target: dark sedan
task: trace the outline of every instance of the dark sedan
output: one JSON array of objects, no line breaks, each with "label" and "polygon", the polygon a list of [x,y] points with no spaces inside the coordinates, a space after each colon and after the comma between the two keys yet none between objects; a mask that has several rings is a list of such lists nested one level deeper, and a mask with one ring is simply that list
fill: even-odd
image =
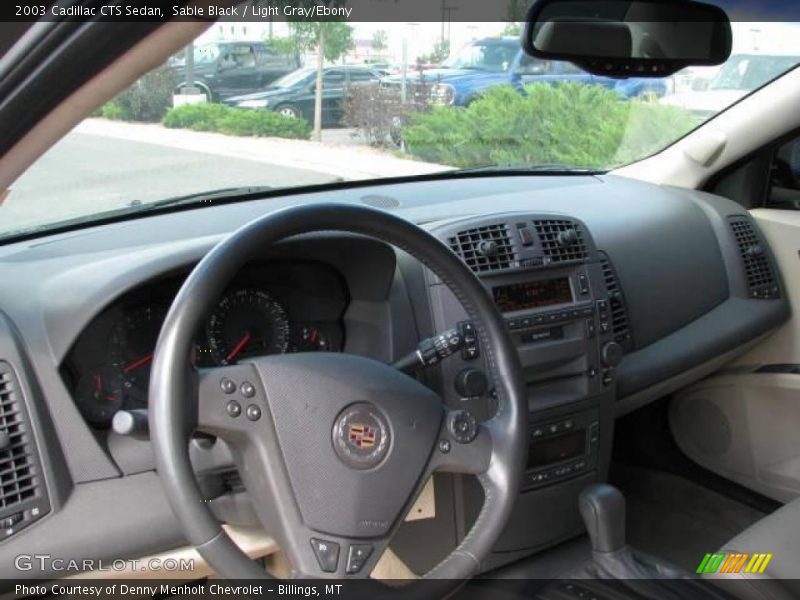
[{"label": "dark sedan", "polygon": [[[313,119],[316,87],[316,68],[301,68],[277,80],[262,91],[230,98],[224,101],[227,105],[244,108],[273,110],[287,117]],[[322,118],[323,125],[340,125],[343,113],[343,101],[347,87],[379,80],[383,76],[379,70],[360,66],[325,67],[323,75]]]}]

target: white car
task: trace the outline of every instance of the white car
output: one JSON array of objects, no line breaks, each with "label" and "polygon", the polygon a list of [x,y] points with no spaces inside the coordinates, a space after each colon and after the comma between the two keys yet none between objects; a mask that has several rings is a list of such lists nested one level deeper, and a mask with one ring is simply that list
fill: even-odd
[{"label": "white car", "polygon": [[710,82],[705,79],[695,79],[692,84],[692,91],[673,94],[662,98],[661,103],[686,109],[702,120],[706,120],[799,63],[800,56],[778,56],[747,54],[740,54],[731,57],[725,65]]}]

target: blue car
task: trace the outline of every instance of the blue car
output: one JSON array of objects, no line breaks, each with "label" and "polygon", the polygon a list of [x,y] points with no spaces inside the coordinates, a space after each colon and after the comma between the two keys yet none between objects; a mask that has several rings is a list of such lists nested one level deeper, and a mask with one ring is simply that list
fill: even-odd
[{"label": "blue car", "polygon": [[[624,98],[652,96],[661,98],[670,90],[668,79],[629,78],[623,79],[595,76],[568,62],[543,60],[528,56],[521,50],[519,38],[504,37],[480,39],[471,42],[441,64],[439,68],[426,70],[421,72],[409,71],[406,76],[407,93],[412,100],[419,87],[425,86],[434,103],[443,105],[466,106],[492,86],[511,84],[521,89],[526,84],[542,82],[553,83],[568,81],[600,85],[616,91]],[[402,76],[397,75],[381,80],[384,86],[402,86]]]}]

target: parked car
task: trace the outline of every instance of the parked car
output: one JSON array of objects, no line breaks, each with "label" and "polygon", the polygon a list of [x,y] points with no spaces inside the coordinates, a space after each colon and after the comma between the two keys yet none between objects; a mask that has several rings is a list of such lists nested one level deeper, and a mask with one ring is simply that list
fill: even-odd
[{"label": "parked car", "polygon": [[[194,83],[207,97],[209,101],[220,101],[232,96],[239,95],[262,89],[277,79],[299,68],[301,64],[299,56],[286,54],[277,52],[264,42],[220,41],[194,46]],[[179,89],[186,85],[185,60],[178,60],[175,64]]]},{"label": "parked car", "polygon": [[[288,117],[313,119],[316,90],[316,68],[301,68],[287,75],[261,91],[227,99],[225,103],[234,107],[257,109],[270,109]],[[322,121],[324,125],[338,125],[342,119],[345,91],[348,86],[377,81],[383,76],[380,70],[362,66],[335,66],[325,68],[323,76]]]},{"label": "parked car", "polygon": [[[596,84],[616,90],[624,97],[663,96],[669,91],[669,85],[666,79],[629,78],[623,79],[595,76],[568,62],[542,60],[528,56],[521,50],[518,38],[513,37],[479,39],[471,42],[436,68],[419,71],[409,70],[406,81],[412,100],[417,88],[424,87],[435,103],[449,105],[466,106],[492,86],[508,84],[517,85],[540,82],[553,83],[564,81],[576,81],[589,84]],[[401,87],[402,75],[396,75],[383,79],[383,85]]]},{"label": "parked car", "polygon": [[683,108],[691,112],[701,120],[705,120],[762,86],[782,73],[800,63],[800,56],[780,56],[745,54],[740,54],[731,57],[714,78],[709,82],[700,80],[695,83],[694,90],[668,96],[662,99],[662,103]]}]

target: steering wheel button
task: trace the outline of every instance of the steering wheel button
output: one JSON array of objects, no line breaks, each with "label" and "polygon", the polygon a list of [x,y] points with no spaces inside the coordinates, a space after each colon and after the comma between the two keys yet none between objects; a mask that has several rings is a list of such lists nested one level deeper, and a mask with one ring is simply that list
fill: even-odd
[{"label": "steering wheel button", "polygon": [[351,545],[349,549],[346,570],[346,574],[355,574],[359,572],[367,561],[372,553],[373,549],[372,545],[366,544],[361,544],[357,545]]},{"label": "steering wheel button", "polygon": [[225,394],[231,394],[235,392],[236,388],[235,383],[229,379],[223,378],[220,382],[220,387]]},{"label": "steering wheel button", "polygon": [[229,416],[235,418],[241,415],[242,409],[241,405],[235,400],[232,400],[227,403],[226,407],[226,411]]},{"label": "steering wheel button", "polygon": [[324,572],[331,573],[336,571],[338,563],[339,553],[340,547],[338,543],[321,539],[311,538],[310,543],[321,570]]},{"label": "steering wheel button", "polygon": [[246,410],[246,415],[249,420],[253,421],[257,421],[261,416],[261,410],[258,406],[254,404],[249,404]]},{"label": "steering wheel button", "polygon": [[242,395],[246,398],[251,398],[255,396],[256,391],[254,385],[246,381],[241,384],[240,389]]}]

